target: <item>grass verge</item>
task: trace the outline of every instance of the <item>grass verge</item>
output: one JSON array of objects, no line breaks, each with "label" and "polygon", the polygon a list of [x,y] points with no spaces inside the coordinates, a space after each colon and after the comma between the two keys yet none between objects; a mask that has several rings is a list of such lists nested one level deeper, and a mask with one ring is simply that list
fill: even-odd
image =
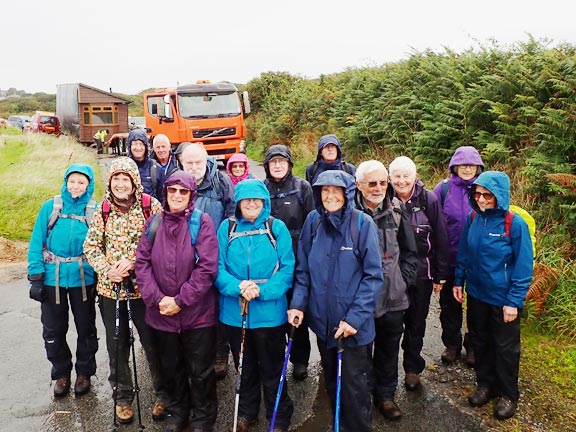
[{"label": "grass verge", "polygon": [[[86,163],[91,165],[95,170],[96,179],[100,179],[99,169],[94,153],[72,139],[64,136],[57,138],[50,135],[40,134],[0,135],[0,194],[0,236],[12,240],[28,240],[30,236],[39,209],[44,201],[60,192],[63,182],[63,175],[68,166],[73,163]],[[94,196],[101,196],[97,191]]]}]

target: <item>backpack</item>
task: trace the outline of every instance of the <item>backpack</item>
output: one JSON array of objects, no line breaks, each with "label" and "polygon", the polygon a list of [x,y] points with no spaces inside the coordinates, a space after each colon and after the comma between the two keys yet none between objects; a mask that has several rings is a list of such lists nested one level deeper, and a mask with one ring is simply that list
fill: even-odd
[{"label": "backpack", "polygon": [[154,194],[156,193],[157,182],[158,178],[158,170],[162,168],[159,166],[158,162],[153,159],[149,159],[151,160],[150,174],[151,178],[151,187]]},{"label": "backpack", "polygon": [[[195,208],[189,219],[189,229],[191,240],[191,245],[195,247],[201,224],[201,217],[203,212]],[[146,234],[152,245],[154,244],[156,234],[157,230],[160,225],[162,219],[160,214],[155,214],[149,226]],[[197,251],[195,249],[195,256],[197,262],[199,258]]]},{"label": "backpack", "polygon": [[393,197],[390,201],[390,205],[392,209],[392,214],[395,224],[397,228],[400,226],[402,214],[402,209],[400,199],[396,197]]},{"label": "backpack", "polygon": [[[142,192],[142,208],[143,214],[146,220],[150,217],[151,213],[151,199],[152,201],[151,195]],[[104,230],[105,228],[111,211],[111,207],[110,202],[105,198],[102,203],[102,208],[101,208],[104,226]]]},{"label": "backpack", "polygon": [[[357,209],[353,209],[352,215],[350,223],[350,230],[354,248],[354,254],[359,262],[361,259],[361,255],[359,249],[359,235],[363,221],[362,212]],[[321,222],[321,221],[318,217],[318,212],[312,212],[312,228],[311,237],[313,242],[314,237]]]},{"label": "backpack", "polygon": [[[313,180],[315,176],[318,169],[319,165],[318,161],[314,161],[312,165],[310,173],[310,180]],[[342,171],[343,171],[351,175],[353,175],[350,167],[345,161],[341,161]]]},{"label": "backpack", "polygon": [[236,232],[237,224],[235,218],[228,218],[228,245],[234,240],[241,237],[255,235],[261,235],[266,234],[275,250],[277,250],[276,241],[272,228],[273,222],[275,218],[271,216],[265,221],[265,229],[260,229],[248,231],[240,232]]},{"label": "backpack", "polygon": [[57,222],[59,218],[67,218],[77,220],[83,222],[88,226],[89,226],[96,209],[97,204],[95,200],[91,199],[86,206],[84,216],[82,216],[71,214],[62,214],[63,206],[63,201],[61,195],[57,195],[53,197],[53,208],[48,221],[47,231],[46,238],[48,238],[52,230]]},{"label": "backpack", "polygon": [[[514,215],[518,215],[524,219],[528,226],[530,235],[532,242],[532,246],[533,250],[534,258],[536,257],[536,239],[535,235],[536,231],[536,225],[535,221],[533,217],[529,212],[522,208],[514,205],[510,205],[509,209],[506,214],[505,219],[505,229],[504,236],[510,237],[511,228]],[[476,215],[476,211],[473,210],[471,214],[471,221],[473,221]]]}]

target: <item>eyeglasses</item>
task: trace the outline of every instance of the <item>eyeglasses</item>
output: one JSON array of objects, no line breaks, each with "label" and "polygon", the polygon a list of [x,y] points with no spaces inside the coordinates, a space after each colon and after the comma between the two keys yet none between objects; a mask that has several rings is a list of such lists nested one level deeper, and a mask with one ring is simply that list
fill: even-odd
[{"label": "eyeglasses", "polygon": [[373,188],[379,185],[382,187],[386,187],[388,183],[388,181],[380,180],[382,181],[379,181],[361,182],[360,183],[368,185],[369,188]]},{"label": "eyeglasses", "polygon": [[491,201],[494,197],[494,194],[493,194],[489,192],[475,192],[474,195],[475,200],[479,200],[481,196],[482,197],[487,201]]},{"label": "eyeglasses", "polygon": [[173,186],[169,186],[168,188],[167,186],[167,192],[170,194],[176,194],[177,192],[182,196],[187,196],[189,195],[191,191],[189,189],[172,187]]}]

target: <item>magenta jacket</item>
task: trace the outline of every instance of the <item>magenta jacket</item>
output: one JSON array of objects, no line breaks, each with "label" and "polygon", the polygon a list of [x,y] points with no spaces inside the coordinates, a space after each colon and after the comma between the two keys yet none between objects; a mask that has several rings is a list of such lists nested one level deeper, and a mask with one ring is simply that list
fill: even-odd
[{"label": "magenta jacket", "polygon": [[[148,325],[160,331],[178,333],[185,330],[209,327],[216,325],[218,320],[217,291],[213,284],[218,270],[218,243],[214,226],[210,216],[204,213],[201,217],[201,225],[195,246],[192,245],[189,226],[189,219],[194,207],[196,192],[196,186],[194,177],[182,171],[177,171],[166,180],[164,187],[164,197],[167,197],[167,187],[176,184],[191,190],[190,204],[186,210],[176,213],[169,213],[166,198],[163,204],[164,211],[161,215],[162,220],[156,232],[153,245],[149,239],[148,230],[152,217],[148,220],[136,252],[136,277],[142,297],[146,305],[146,314],[145,319]],[[179,313],[172,316],[161,315],[158,306],[164,296],[174,297],[176,302],[182,309]],[[195,257],[196,251],[200,259],[196,262]]]}]

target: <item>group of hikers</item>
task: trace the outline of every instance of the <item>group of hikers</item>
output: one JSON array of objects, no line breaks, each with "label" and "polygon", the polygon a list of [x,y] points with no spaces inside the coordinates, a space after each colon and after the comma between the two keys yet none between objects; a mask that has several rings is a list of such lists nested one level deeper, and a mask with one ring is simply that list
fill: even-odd
[{"label": "group of hikers", "polygon": [[[525,220],[510,213],[510,180],[504,172],[486,171],[479,152],[471,146],[458,147],[450,160],[448,178],[427,191],[411,158],[399,156],[386,167],[381,161],[367,160],[356,166],[344,161],[340,141],[334,134],[320,137],[316,160],[307,167],[305,179],[294,175],[291,150],[283,144],[270,145],[264,157],[265,180],[255,178],[244,153],[231,156],[223,173],[200,143],[181,143],[173,154],[167,136],[155,136],[151,149],[145,131],[132,130],[127,140],[128,157],[116,157],[109,167],[104,198],[98,205],[92,198],[96,179],[90,165],[72,164],[65,172],[61,193],[43,204],[35,224],[28,253],[30,297],[40,302],[43,336],[56,398],[70,393],[72,367],[77,374],[73,389],[77,397],[88,392],[96,369],[96,297],[105,329],[116,424],[133,422],[135,399],[141,426],[138,380],[130,368],[135,326],[150,369],[155,400],[151,418],[165,422],[165,431],[213,431],[218,412],[216,380],[227,375],[230,350],[237,370],[235,413],[228,430],[246,432],[258,419],[262,396],[271,431],[288,431],[294,407],[285,379],[288,356],[294,380],[306,380],[311,349],[309,330],[314,331],[337,431],[371,431],[373,405],[387,420],[399,419],[403,413],[395,401],[400,345],[403,350],[404,385],[409,392],[420,388],[425,361],[421,354],[432,292],[440,293],[442,340],[446,348],[440,360],[448,365],[458,360],[464,345],[467,363],[476,369],[477,387],[467,400],[474,407],[494,401],[494,415],[500,420],[514,416],[519,398],[520,314],[532,276],[533,256],[532,241]],[[70,306],[78,334],[75,363],[66,339]],[[462,338],[464,290],[467,295],[466,317],[468,333]]]}]

